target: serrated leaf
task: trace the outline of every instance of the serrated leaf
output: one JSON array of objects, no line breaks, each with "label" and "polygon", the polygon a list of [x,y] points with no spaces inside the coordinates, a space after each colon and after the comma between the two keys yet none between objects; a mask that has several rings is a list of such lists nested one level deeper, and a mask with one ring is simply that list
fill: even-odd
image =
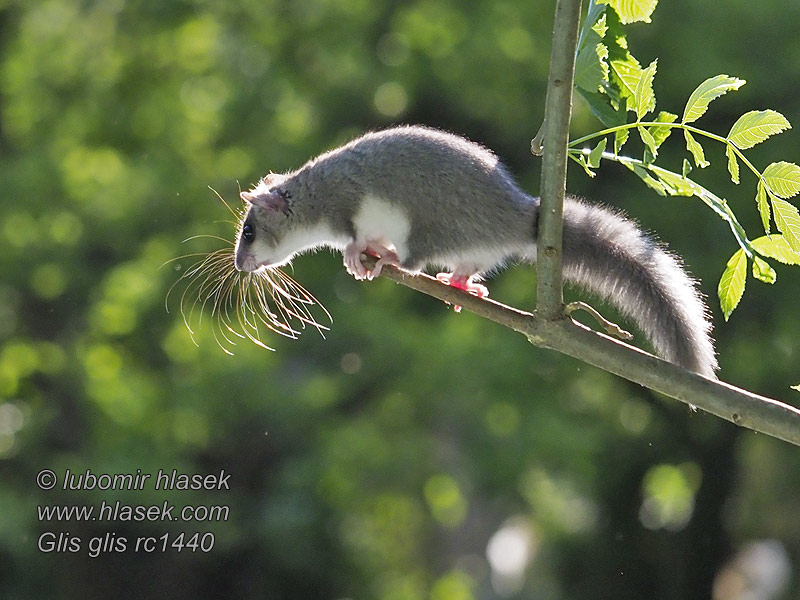
[{"label": "serrated leaf", "polygon": [[603,152],[606,150],[607,140],[604,136],[600,141],[595,147],[588,155],[587,162],[590,167],[595,168],[599,167]]},{"label": "serrated leaf", "polygon": [[734,123],[728,135],[728,140],[735,144],[739,149],[748,149],[764,141],[769,137],[780,133],[791,128],[789,121],[779,112],[772,110],[751,111],[743,115]]},{"label": "serrated leaf", "polygon": [[574,160],[580,164],[588,176],[591,178],[595,177],[595,172],[591,169],[589,164],[585,155],[582,154],[576,157],[573,156]]},{"label": "serrated leaf", "polygon": [[611,105],[609,96],[596,92],[590,92],[581,88],[577,88],[579,93],[587,103],[593,115],[606,127],[617,127],[625,124],[627,120],[626,112],[625,108],[617,109]]},{"label": "serrated leaf", "polygon": [[595,23],[591,26],[591,30],[595,32],[600,38],[603,38],[608,30],[607,19],[605,12],[595,21]]},{"label": "serrated leaf", "polygon": [[765,233],[770,234],[770,222],[771,212],[765,187],[763,182],[760,178],[757,185],[757,193],[756,197],[757,205],[761,218]]},{"label": "serrated leaf", "polygon": [[670,195],[675,196],[692,196],[695,194],[696,190],[694,183],[684,177],[672,172],[664,170],[660,170],[657,174],[660,181],[666,186],[671,189]]},{"label": "serrated leaf", "polygon": [[[670,135],[673,128],[666,125],[655,125],[648,128],[656,144],[656,147],[660,147],[663,143]],[[677,119],[677,115],[666,111],[660,111],[656,119],[657,122],[662,123],[673,123]]]},{"label": "serrated leaf", "polygon": [[718,289],[718,296],[720,300],[720,305],[726,322],[734,310],[738,305],[744,292],[746,283],[747,263],[747,258],[743,250],[739,249],[732,256],[729,260],[719,282]]},{"label": "serrated leaf", "polygon": [[643,143],[644,143],[649,154],[650,155],[645,157],[645,162],[650,162],[657,157],[657,147],[654,139],[647,128],[639,126],[637,130]]},{"label": "serrated leaf", "polygon": [[778,229],[783,235],[790,247],[796,252],[800,252],[800,213],[795,206],[784,200],[772,197],[771,200],[773,213],[776,225]]},{"label": "serrated leaf", "polygon": [[790,198],[796,195],[800,190],[800,166],[793,163],[781,161],[769,165],[764,171],[762,175],[770,191],[781,198]]},{"label": "serrated leaf", "polygon": [[701,168],[707,167],[710,163],[706,161],[703,149],[699,142],[696,141],[689,131],[684,130],[684,135],[686,142],[687,149],[692,155],[696,165]]},{"label": "serrated leaf", "polygon": [[622,130],[618,130],[615,132],[614,143],[614,149],[615,153],[617,155],[629,138],[630,130],[628,129],[624,129]]},{"label": "serrated leaf", "polygon": [[683,177],[687,177],[691,172],[693,168],[690,162],[685,157],[682,162],[682,173]]},{"label": "serrated leaf", "polygon": [[[636,95],[636,90],[642,75],[643,70],[637,60],[628,53],[624,58],[620,59],[611,60],[609,64],[616,78],[621,98],[634,99]],[[635,104],[631,104],[631,109],[635,110]]]},{"label": "serrated leaf", "polygon": [[642,70],[641,75],[636,87],[634,99],[634,105],[637,118],[639,121],[647,114],[655,110],[656,100],[653,88],[653,83],[657,68],[657,58],[646,68]]},{"label": "serrated leaf", "polygon": [[796,265],[800,265],[800,254],[794,251],[783,236],[779,234],[774,234],[770,236],[763,236],[756,239],[751,242],[752,247],[758,252],[764,256],[775,259],[784,264]]},{"label": "serrated leaf", "polygon": [[606,60],[608,56],[608,48],[602,42],[597,42],[594,46],[588,45],[580,50],[576,58],[574,86],[592,92],[596,92],[602,90],[604,85],[608,80],[609,72],[609,68]]},{"label": "serrated leaf", "polygon": [[650,23],[650,18],[656,7],[658,0],[597,0],[598,4],[606,4],[612,7],[618,14],[622,23],[627,24],[639,21]]},{"label": "serrated leaf", "polygon": [[668,195],[668,190],[663,183],[662,183],[657,179],[651,176],[647,169],[637,164],[622,163],[631,170],[638,176],[651,188],[656,191],[659,195],[664,196]]},{"label": "serrated leaf", "polygon": [[710,102],[731,90],[736,90],[747,82],[737,78],[726,75],[718,75],[704,81],[693,91],[688,100],[682,118],[682,123],[690,123],[695,121],[701,117],[706,111]]},{"label": "serrated leaf", "polygon": [[752,271],[754,277],[759,280],[765,283],[772,284],[776,281],[777,275],[773,268],[765,261],[757,256],[754,256]]},{"label": "serrated leaf", "polygon": [[726,144],[726,154],[728,161],[728,168],[731,178],[732,182],[738,185],[740,183],[739,174],[739,166],[737,158],[734,150],[732,146]]}]

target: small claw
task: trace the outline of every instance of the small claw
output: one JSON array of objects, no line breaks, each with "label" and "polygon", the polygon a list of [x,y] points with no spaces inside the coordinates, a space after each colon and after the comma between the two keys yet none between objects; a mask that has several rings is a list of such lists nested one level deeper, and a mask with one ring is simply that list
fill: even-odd
[{"label": "small claw", "polygon": [[451,286],[465,291],[480,298],[484,298],[488,296],[489,292],[487,287],[472,281],[472,276],[456,275],[452,273],[438,273],[436,276],[438,280]]},{"label": "small claw", "polygon": [[370,279],[370,272],[366,269],[361,261],[361,254],[366,248],[359,244],[351,243],[346,246],[344,250],[344,265],[348,273],[352,275],[356,280]]}]

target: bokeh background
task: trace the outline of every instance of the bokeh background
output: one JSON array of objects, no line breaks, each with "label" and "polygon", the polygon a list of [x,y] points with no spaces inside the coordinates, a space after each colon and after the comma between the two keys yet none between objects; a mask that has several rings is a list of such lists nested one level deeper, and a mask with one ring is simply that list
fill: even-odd
[{"label": "bokeh background", "polygon": [[[344,272],[340,257],[325,252],[296,259],[291,274],[323,302],[335,319],[324,338],[309,330],[298,340],[268,337],[275,353],[242,341],[229,356],[218,347],[207,319],[193,342],[167,289],[193,262],[175,257],[218,249],[222,243],[198,234],[234,237],[230,214],[209,187],[237,208],[237,192],[271,170],[283,171],[366,130],[398,123],[422,123],[462,133],[496,150],[527,190],[537,193],[540,163],[528,150],[542,117],[554,2],[508,0],[101,0],[1,0],[0,10],[0,598],[287,598],[418,600],[631,598],[756,600],[800,598],[800,453],[795,447],[730,425],[570,359],[533,347],[517,335],[385,280],[357,283]],[[746,110],[773,108],[800,124],[800,3],[789,1],[672,2],[659,5],[652,24],[628,28],[633,52],[644,64],[659,56],[658,107],[680,113],[688,94],[706,77],[725,72],[749,81],[743,89],[716,101],[700,124],[721,134]],[[570,166],[569,190],[624,209],[678,251],[710,297],[724,380],[798,404],[790,385],[800,383],[800,271],[776,265],[779,279],[772,287],[752,281],[730,323],[723,323],[715,298],[716,283],[735,244],[725,225],[695,199],[660,199],[619,166],[606,165],[594,181]],[[43,468],[80,473],[230,472],[230,491],[40,491],[35,476]],[[40,522],[37,504],[94,505],[103,500],[145,505],[163,503],[230,506],[228,521],[208,523]],[[125,538],[183,532],[213,532],[212,551],[114,552],[88,558],[86,540],[108,534]],[[752,178],[735,187],[727,179],[721,149],[706,145],[713,167],[697,176],[728,199],[753,238],[759,234]],[[493,298],[529,310],[535,305],[533,268],[508,269],[490,281]],[[761,168],[773,160],[798,160],[798,134],[792,130],[754,149],[749,155]],[[82,551],[42,553],[36,542],[45,530],[83,539]],[[573,134],[583,135],[598,126],[578,100]],[[678,167],[683,155],[677,139],[663,148],[664,164]]]}]

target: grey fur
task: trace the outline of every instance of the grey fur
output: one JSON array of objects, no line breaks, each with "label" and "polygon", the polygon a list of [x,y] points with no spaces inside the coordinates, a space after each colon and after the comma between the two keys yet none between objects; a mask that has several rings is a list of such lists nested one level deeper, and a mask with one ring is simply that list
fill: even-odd
[{"label": "grey fur", "polygon": [[[539,200],[524,193],[492,152],[461,137],[414,125],[370,133],[306,163],[297,171],[267,178],[242,196],[252,203],[243,221],[255,235],[250,241],[238,236],[236,267],[245,270],[286,262],[299,252],[324,246],[346,251],[359,240],[396,248],[397,262],[414,271],[433,265],[445,267],[472,281],[472,277],[493,271],[512,258],[535,263]],[[678,261],[627,219],[608,209],[569,198],[565,200],[563,258],[565,278],[611,302],[646,334],[655,349],[665,359],[712,378],[717,367],[706,310],[691,278],[685,272]],[[394,217],[387,222],[374,214],[381,206]],[[394,231],[407,232],[404,239],[386,239]]]}]

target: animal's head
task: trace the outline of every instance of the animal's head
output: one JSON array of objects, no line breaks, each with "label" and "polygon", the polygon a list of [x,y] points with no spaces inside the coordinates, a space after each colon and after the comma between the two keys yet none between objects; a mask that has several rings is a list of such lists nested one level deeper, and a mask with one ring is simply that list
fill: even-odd
[{"label": "animal's head", "polygon": [[241,222],[236,243],[235,262],[236,268],[241,271],[251,272],[265,266],[278,266],[288,261],[297,249],[285,247],[284,242],[290,227],[291,212],[285,191],[281,190],[279,185],[283,178],[273,174],[263,179],[252,190],[241,192],[240,196],[247,206],[247,210]]}]

